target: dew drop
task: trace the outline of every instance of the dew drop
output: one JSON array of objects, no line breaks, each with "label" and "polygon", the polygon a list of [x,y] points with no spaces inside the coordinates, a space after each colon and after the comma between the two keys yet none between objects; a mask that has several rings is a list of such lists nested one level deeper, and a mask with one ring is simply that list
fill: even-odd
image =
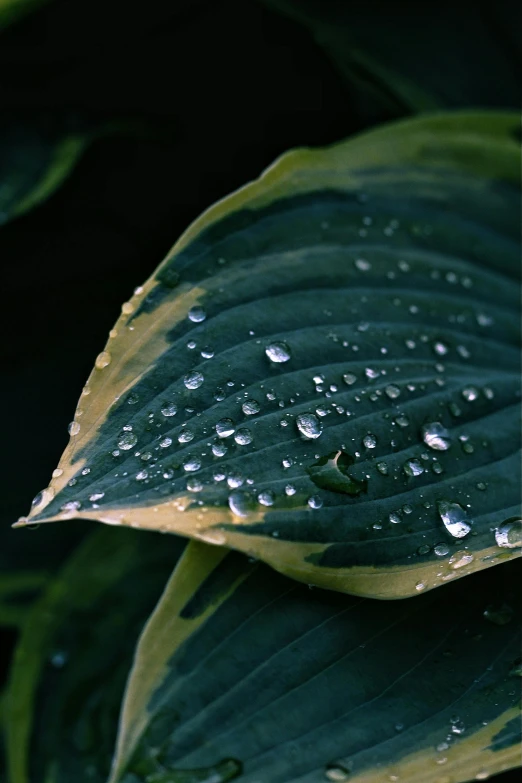
[{"label": "dew drop", "polygon": [[231,471],[227,478],[227,483],[230,488],[236,488],[241,487],[244,483],[244,478],[242,474],[236,471]]},{"label": "dew drop", "polygon": [[68,426],[68,431],[69,435],[74,436],[78,434],[81,428],[79,423],[75,421],[72,421]]},{"label": "dew drop", "polygon": [[462,538],[469,534],[471,527],[467,518],[467,514],[460,504],[444,500],[437,502],[438,511],[446,529],[454,538]]},{"label": "dew drop", "polygon": [[260,405],[255,399],[249,399],[244,402],[242,406],[242,410],[245,415],[254,415],[260,412]]},{"label": "dew drop", "polygon": [[477,388],[473,386],[470,386],[463,389],[461,393],[463,398],[468,402],[476,400],[479,396],[479,392]]},{"label": "dew drop", "polygon": [[273,505],[275,498],[274,493],[270,490],[265,490],[258,493],[257,498],[258,502],[262,505],[268,507]]},{"label": "dew drop", "polygon": [[95,361],[95,367],[100,370],[106,367],[110,364],[112,358],[110,353],[106,351],[102,351],[97,357]]},{"label": "dew drop", "polygon": [[441,544],[437,544],[434,548],[434,553],[439,557],[443,557],[449,554],[449,547],[444,543],[439,543]]},{"label": "dew drop", "polygon": [[422,432],[422,438],[425,444],[432,449],[438,451],[445,451],[449,449],[451,444],[450,439],[450,435],[447,429],[443,426],[441,422],[435,421],[423,425],[421,432]]},{"label": "dew drop", "polygon": [[314,495],[309,498],[308,499],[308,506],[313,509],[318,509],[322,507],[323,505],[323,501],[321,497],[317,495]]},{"label": "dew drop", "polygon": [[188,315],[189,320],[195,323],[198,323],[204,321],[206,317],[206,313],[204,309],[200,306],[194,306],[189,310]]},{"label": "dew drop", "polygon": [[251,496],[245,492],[240,490],[231,492],[228,497],[228,504],[231,511],[236,515],[242,517],[248,516],[249,512],[253,510],[253,504]]},{"label": "dew drop", "polygon": [[137,443],[138,439],[136,435],[132,432],[127,431],[122,434],[119,438],[117,442],[118,445],[122,450],[127,451],[134,447]]},{"label": "dew drop", "polygon": [[234,438],[235,442],[239,445],[247,445],[251,443],[253,439],[252,432],[247,428],[242,427],[238,429],[235,433]]},{"label": "dew drop", "polygon": [[363,443],[365,447],[371,449],[375,448],[377,444],[377,440],[376,436],[370,433],[368,433],[363,439]]},{"label": "dew drop", "polygon": [[222,443],[216,443],[211,446],[212,451],[212,454],[216,457],[221,457],[225,455],[227,451],[228,450],[226,445]]},{"label": "dew drop", "polygon": [[227,438],[234,434],[235,430],[235,425],[232,419],[228,418],[223,418],[216,423],[215,428],[217,435],[221,438]]},{"label": "dew drop", "polygon": [[135,475],[136,480],[140,481],[144,480],[148,478],[148,471],[146,470],[141,470]]},{"label": "dew drop", "polygon": [[183,382],[186,388],[191,390],[196,389],[200,387],[204,381],[204,376],[199,371],[193,371],[184,376]]},{"label": "dew drop", "polygon": [[439,341],[438,341],[434,343],[433,348],[434,352],[439,356],[443,356],[447,354],[448,352],[448,347],[443,343]]},{"label": "dew drop", "polygon": [[349,385],[349,386],[354,384],[357,380],[357,378],[355,374],[351,373],[344,373],[342,377],[345,384]]},{"label": "dew drop", "polygon": [[388,475],[388,467],[386,463],[382,461],[376,464],[377,470],[383,475]]},{"label": "dew drop", "polygon": [[162,415],[166,417],[171,417],[175,415],[176,415],[178,409],[176,405],[173,403],[165,403],[161,409],[161,411]]},{"label": "dew drop", "polygon": [[322,424],[315,414],[307,413],[297,415],[296,422],[297,428],[303,437],[307,439],[315,439],[319,438],[322,432],[323,428]]},{"label": "dew drop", "polygon": [[473,554],[465,550],[461,550],[456,552],[449,558],[448,563],[453,570],[457,570],[466,566],[472,563],[474,559]]},{"label": "dew drop", "polygon": [[165,437],[160,441],[159,445],[161,448],[165,448],[169,447],[172,443],[172,439],[169,437]]},{"label": "dew drop", "polygon": [[203,490],[203,484],[198,478],[194,477],[189,477],[191,478],[187,479],[186,486],[187,490],[191,492],[199,492]]},{"label": "dew drop", "polygon": [[373,368],[367,367],[364,371],[365,375],[368,380],[374,380],[379,377],[379,372]]},{"label": "dew drop", "polygon": [[265,348],[265,352],[268,358],[274,363],[286,363],[291,357],[291,351],[288,345],[284,342],[275,342],[270,344]]},{"label": "dew drop", "polygon": [[522,520],[518,518],[513,518],[508,520],[507,520],[498,527],[495,532],[495,539],[498,546],[505,548],[514,548],[522,546]]},{"label": "dew drop", "polygon": [[187,429],[182,429],[177,438],[179,443],[187,443],[193,440],[194,436],[194,434],[191,430]]},{"label": "dew drop", "polygon": [[412,477],[418,476],[424,472],[424,468],[421,463],[418,459],[409,459],[404,463],[403,468],[404,471],[407,476]]},{"label": "dew drop", "polygon": [[391,384],[387,386],[386,385],[385,390],[384,390],[389,399],[395,399],[399,397],[400,393],[400,388],[395,385]]},{"label": "dew drop", "polygon": [[361,258],[357,258],[354,262],[355,267],[360,271],[369,271],[371,268],[371,263],[365,259]]},{"label": "dew drop", "polygon": [[183,468],[186,472],[195,472],[201,468],[201,461],[198,457],[192,456],[186,459],[182,464]]}]

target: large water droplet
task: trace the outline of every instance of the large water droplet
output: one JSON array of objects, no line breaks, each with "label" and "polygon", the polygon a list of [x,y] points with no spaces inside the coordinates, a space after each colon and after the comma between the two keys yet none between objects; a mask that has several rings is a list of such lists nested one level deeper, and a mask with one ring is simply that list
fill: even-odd
[{"label": "large water droplet", "polygon": [[357,381],[357,377],[355,374],[351,373],[346,373],[341,377],[343,377],[343,381],[348,385],[352,385]]},{"label": "large water droplet", "polygon": [[260,412],[260,405],[255,399],[249,399],[244,402],[242,406],[242,410],[245,415],[254,415]]},{"label": "large water droplet", "polygon": [[297,415],[296,422],[297,428],[303,437],[307,439],[317,439],[321,435],[323,428],[322,424],[315,414],[307,413]]},{"label": "large water droplet", "polygon": [[100,370],[104,368],[110,364],[112,358],[110,353],[106,351],[102,351],[97,357],[95,361],[95,367]]},{"label": "large water droplet", "polygon": [[177,412],[177,406],[173,403],[166,403],[162,406],[161,411],[162,415],[166,417],[170,417],[174,416]]},{"label": "large water droplet", "polygon": [[404,463],[403,468],[404,471],[407,476],[412,477],[418,476],[424,472],[424,467],[418,459],[409,459]]},{"label": "large water droplet", "polygon": [[206,313],[204,309],[200,306],[194,306],[189,310],[188,315],[189,320],[193,322],[198,323],[204,321],[206,317]]},{"label": "large water droplet", "polygon": [[466,511],[457,503],[443,500],[437,502],[438,511],[447,531],[455,538],[462,538],[469,534],[471,527],[468,520]]},{"label": "large water droplet", "polygon": [[277,363],[283,363],[288,361],[291,357],[291,351],[289,347],[286,343],[281,341],[282,342],[275,342],[271,343],[265,348],[265,352],[270,361]]},{"label": "large water droplet", "polygon": [[80,426],[79,422],[73,421],[68,426],[68,431],[69,435],[74,436],[78,434],[80,430]]},{"label": "large water droplet", "polygon": [[234,491],[229,494],[228,500],[228,504],[232,512],[236,515],[242,517],[246,517],[254,508],[253,500],[251,495],[244,491],[240,490],[238,491]]},{"label": "large water droplet", "polygon": [[117,442],[118,446],[123,450],[130,450],[134,446],[135,446],[138,440],[137,436],[132,432],[124,432],[119,438]]},{"label": "large water droplet", "polygon": [[466,550],[459,550],[450,557],[448,561],[449,566],[454,570],[457,570],[466,566],[472,563],[474,559],[474,557],[472,553]]},{"label": "large water droplet", "polygon": [[204,381],[204,376],[199,371],[193,371],[184,376],[184,384],[186,388],[191,390],[196,389],[200,387]]},{"label": "large water droplet", "polygon": [[223,418],[216,423],[215,428],[216,432],[220,438],[225,438],[229,437],[234,434],[235,430],[235,424],[232,419],[228,418]]},{"label": "large water droplet", "polygon": [[522,520],[518,518],[512,518],[501,524],[495,532],[495,536],[496,542],[499,547],[514,548],[522,546]]},{"label": "large water droplet", "polygon": [[450,448],[451,443],[450,434],[447,429],[443,426],[441,422],[435,421],[423,425],[422,430],[422,438],[425,444],[434,450],[440,451],[444,451]]},{"label": "large water droplet", "polygon": [[234,436],[235,442],[239,445],[247,445],[251,443],[253,439],[252,433],[247,427],[242,427],[237,430]]},{"label": "large water droplet", "polygon": [[268,507],[273,505],[275,498],[274,493],[270,490],[263,490],[257,495],[257,499],[260,504]]},{"label": "large water droplet", "polygon": [[195,472],[201,468],[201,461],[199,457],[194,456],[190,456],[182,463],[183,469],[187,472]]},{"label": "large water droplet", "polygon": [[371,433],[368,433],[368,434],[364,436],[363,441],[364,446],[367,448],[371,449],[375,448],[377,444],[377,440],[376,436]]}]

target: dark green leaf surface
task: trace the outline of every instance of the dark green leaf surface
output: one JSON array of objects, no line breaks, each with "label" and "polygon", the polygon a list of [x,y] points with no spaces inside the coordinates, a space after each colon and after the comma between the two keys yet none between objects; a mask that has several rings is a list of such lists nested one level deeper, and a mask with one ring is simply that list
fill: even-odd
[{"label": "dark green leaf surface", "polygon": [[82,781],[101,783],[106,779],[116,730],[119,706],[137,637],[183,548],[184,542],[174,537],[163,537],[107,528],[95,532],[85,540],[58,574],[50,580],[43,594],[31,609],[16,649],[5,704],[8,745],[8,766],[11,783],[78,783]]},{"label": "dark green leaf surface", "polygon": [[49,0],[0,0],[0,29],[1,29],[18,20],[30,13],[41,5],[42,5]]},{"label": "dark green leaf surface", "polygon": [[494,5],[463,0],[459,4],[438,0],[434,2],[376,2],[355,4],[326,0],[264,0],[265,4],[289,16],[304,25],[346,78],[348,86],[359,90],[361,99],[376,115],[384,110],[393,114],[463,106],[519,107],[519,88],[517,51],[520,47],[520,11],[515,4],[501,0]]},{"label": "dark green leaf surface", "polygon": [[64,181],[85,150],[90,140],[89,133],[79,131],[59,132],[53,127],[54,123],[33,117],[30,123],[23,121],[13,121],[6,115],[0,123],[0,225],[26,212],[50,196]]},{"label": "dark green leaf surface", "polygon": [[128,302],[82,394],[68,445],[54,478],[32,509],[29,521],[51,521],[78,517],[179,533],[246,551],[299,580],[357,594],[386,598],[405,597],[520,554],[520,363],[519,332],[520,216],[518,119],[511,115],[466,113],[428,117],[387,126],[324,150],[298,150],[283,157],[258,180],[210,209],[185,233],[154,276]]},{"label": "dark green leaf surface", "polygon": [[123,710],[115,765],[110,781],[169,783],[222,782],[238,776],[241,783],[322,783],[329,781],[428,783],[481,779],[520,763],[519,677],[520,673],[520,608],[519,571],[514,563],[451,585],[424,596],[392,603],[367,600],[302,586],[241,555],[194,543],[188,547],[142,635]]}]

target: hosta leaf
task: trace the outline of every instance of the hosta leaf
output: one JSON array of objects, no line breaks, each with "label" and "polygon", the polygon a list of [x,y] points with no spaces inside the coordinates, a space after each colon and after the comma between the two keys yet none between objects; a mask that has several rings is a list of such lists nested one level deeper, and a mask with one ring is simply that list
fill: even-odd
[{"label": "hosta leaf", "polygon": [[[519,61],[509,55],[517,49],[518,12],[513,4],[501,2],[492,7],[481,6],[468,0],[458,4],[446,2],[400,3],[377,2],[356,5],[329,0],[263,0],[264,4],[284,13],[304,25],[346,78],[350,87],[359,89],[362,99],[378,110],[419,112],[440,108],[471,106],[516,107],[519,100],[518,71]],[[489,68],[482,67],[486,58]]]},{"label": "hosta leaf", "polygon": [[402,783],[435,783],[443,778],[454,783],[490,775],[520,763],[519,681],[520,669],[520,594],[515,563],[417,598],[393,603],[367,600],[302,586],[237,553],[194,542],[186,550],[141,637],[125,697],[116,754],[110,783],[227,781],[240,774],[241,783],[315,783],[344,780],[372,783],[399,779]]},{"label": "hosta leaf", "polygon": [[49,123],[37,119],[32,123],[13,121],[6,116],[0,124],[0,225],[25,213],[47,198],[61,185],[81,156],[91,139],[89,133],[72,130],[60,133]]},{"label": "hosta leaf", "polygon": [[118,709],[136,640],[184,545],[181,539],[106,528],[95,532],[81,544],[58,574],[50,580],[43,594],[30,610],[15,652],[5,704],[10,783],[39,783],[43,781],[57,783],[88,780],[96,783],[104,781],[110,761],[117,723]]},{"label": "hosta leaf", "polygon": [[407,596],[520,554],[519,294],[519,182],[518,119],[510,115],[471,113],[435,116],[394,124],[324,150],[298,150],[285,155],[257,181],[214,206],[188,229],[152,278],[127,303],[83,391],[71,432],[72,437],[52,481],[33,506],[28,521],[68,520],[77,517],[175,532],[246,551],[296,579],[343,591],[385,598]]}]

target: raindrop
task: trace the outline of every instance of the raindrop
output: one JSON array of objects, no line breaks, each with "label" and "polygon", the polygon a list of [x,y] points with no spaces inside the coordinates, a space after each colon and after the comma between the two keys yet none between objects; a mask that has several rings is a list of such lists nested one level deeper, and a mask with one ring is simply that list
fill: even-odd
[{"label": "raindrop", "polygon": [[148,471],[146,470],[141,470],[136,474],[135,478],[139,481],[144,480],[148,478]]},{"label": "raindrop", "polygon": [[345,764],[335,763],[327,766],[325,773],[325,777],[328,781],[332,781],[334,783],[341,783],[349,780],[350,773],[352,768],[352,764]]},{"label": "raindrop", "polygon": [[495,539],[498,546],[505,548],[514,548],[522,546],[522,520],[518,518],[512,518],[501,524],[495,532]]},{"label": "raindrop", "polygon": [[426,584],[421,581],[420,581],[415,584],[415,589],[419,592],[425,589],[426,588]]},{"label": "raindrop", "polygon": [[169,447],[172,443],[172,438],[168,437],[164,437],[160,442],[159,445],[161,448],[165,448]]},{"label": "raindrop", "polygon": [[100,370],[104,368],[110,364],[112,358],[110,353],[106,351],[102,351],[97,357],[95,361],[95,367]]},{"label": "raindrop", "polygon": [[381,461],[376,464],[377,470],[383,475],[388,475],[388,467],[386,463]]},{"label": "raindrop", "polygon": [[198,478],[194,477],[189,477],[191,478],[187,479],[186,486],[187,490],[191,492],[199,492],[203,490],[203,484]]},{"label": "raindrop", "polygon": [[217,435],[221,438],[227,438],[234,434],[235,430],[235,425],[232,419],[228,418],[223,418],[216,423],[215,428]]},{"label": "raindrop", "polygon": [[309,498],[307,502],[308,502],[308,506],[313,509],[318,509],[322,507],[323,505],[323,501],[321,497],[317,495],[314,495]]},{"label": "raindrop", "polygon": [[418,548],[417,553],[417,554],[421,555],[425,555],[429,553],[431,549],[429,545],[425,544],[423,544]]},{"label": "raindrop", "polygon": [[251,432],[248,428],[241,428],[236,431],[234,438],[235,442],[239,445],[247,445],[251,443],[253,439],[253,436]]},{"label": "raindrop", "polygon": [[66,512],[72,512],[80,509],[81,507],[81,502],[77,500],[67,502],[60,507],[60,510]]},{"label": "raindrop", "polygon": [[379,377],[379,371],[369,367],[367,367],[364,372],[365,372],[366,379],[373,380]]},{"label": "raindrop", "polygon": [[395,513],[390,513],[389,518],[390,523],[395,524],[399,524],[401,521],[399,514]]},{"label": "raindrop", "polygon": [[63,474],[63,470],[59,468],[57,468],[53,470],[52,475],[53,478],[57,478],[61,476]]},{"label": "raindrop", "polygon": [[377,440],[376,436],[370,433],[369,433],[363,438],[363,443],[365,447],[371,449],[375,448],[377,444]]},{"label": "raindrop", "polygon": [[369,271],[371,268],[371,263],[365,259],[361,258],[357,258],[354,262],[355,267],[360,271]]},{"label": "raindrop", "polygon": [[136,392],[131,392],[128,397],[126,402],[130,405],[134,405],[138,403],[139,401],[139,396]]},{"label": "raindrop", "polygon": [[253,510],[253,504],[251,496],[247,493],[241,490],[239,491],[230,492],[228,499],[228,504],[231,511],[236,515],[242,517],[248,516],[248,513]]},{"label": "raindrop", "polygon": [[80,430],[80,425],[78,422],[74,421],[68,425],[68,431],[69,435],[74,436],[78,434]]},{"label": "raindrop", "polygon": [[419,475],[424,472],[424,468],[418,459],[410,459],[403,465],[403,469],[406,475],[410,477],[414,477]]},{"label": "raindrop", "polygon": [[135,446],[138,440],[137,436],[132,432],[125,432],[118,438],[117,444],[121,449],[125,451],[129,450]]},{"label": "raindrop", "polygon": [[183,468],[186,472],[195,472],[201,468],[201,461],[198,457],[192,456],[186,459],[182,464]]},{"label": "raindrop", "polygon": [[227,451],[228,450],[226,445],[222,443],[216,443],[211,446],[212,451],[212,454],[216,457],[221,457],[225,455]]},{"label": "raindrop", "polygon": [[287,496],[291,496],[295,494],[296,492],[296,488],[291,484],[287,484],[285,487],[285,493]]},{"label": "raindrop", "polygon": [[443,343],[439,341],[438,341],[434,343],[433,348],[434,352],[439,356],[447,355],[448,351],[448,347]]},{"label": "raindrop", "polygon": [[468,521],[466,511],[457,503],[446,501],[437,501],[438,511],[447,531],[455,538],[462,538],[469,534],[471,530],[471,526]]},{"label": "raindrop", "polygon": [[448,563],[453,570],[457,570],[466,566],[472,563],[474,559],[473,554],[465,550],[461,550],[456,552],[449,558]]},{"label": "raindrop", "polygon": [[475,387],[471,386],[463,389],[461,393],[463,398],[468,402],[473,401],[477,399],[479,395],[479,390]]},{"label": "raindrop", "polygon": [[395,385],[391,384],[387,386],[386,386],[384,391],[387,396],[391,399],[395,399],[399,397],[400,393],[400,388]]},{"label": "raindrop", "polygon": [[161,411],[162,415],[166,417],[170,417],[174,416],[177,412],[177,406],[173,403],[165,403],[161,409]]},{"label": "raindrop", "polygon": [[270,490],[263,490],[257,495],[257,499],[260,504],[267,507],[273,505],[275,500],[274,493]]},{"label": "raindrop", "polygon": [[435,421],[423,425],[422,430],[422,438],[425,444],[433,450],[442,451],[448,450],[450,447],[450,435],[447,429],[443,426],[441,422]]},{"label": "raindrop", "polygon": [[244,402],[242,406],[242,410],[245,415],[254,415],[260,412],[260,405],[255,399],[249,399]]},{"label": "raindrop", "polygon": [[236,488],[242,486],[244,483],[244,478],[241,473],[232,471],[231,470],[227,478],[227,483],[230,488]]},{"label": "raindrop", "polygon": [[193,322],[198,323],[204,321],[206,317],[206,313],[204,309],[200,306],[194,306],[189,310],[188,315],[189,320]]},{"label": "raindrop", "polygon": [[404,414],[401,414],[395,418],[395,422],[398,426],[403,427],[403,428],[408,426],[409,425],[409,421],[408,417]]},{"label": "raindrop", "polygon": [[355,374],[351,373],[344,373],[342,377],[345,384],[349,385],[353,385],[357,380],[357,378]]},{"label": "raindrop", "polygon": [[438,544],[434,547],[434,552],[437,556],[442,557],[446,556],[449,552],[449,548],[446,544],[442,543]]},{"label": "raindrop", "polygon": [[96,492],[90,495],[89,497],[89,501],[94,502],[103,498],[105,494],[103,491],[99,491],[101,492]]},{"label": "raindrop", "polygon": [[182,429],[178,436],[178,442],[181,443],[187,443],[193,440],[194,436],[194,434],[191,430],[187,429]]},{"label": "raindrop", "polygon": [[186,388],[191,390],[196,389],[200,387],[204,381],[204,377],[199,371],[193,371],[184,376],[183,382]]},{"label": "raindrop", "polygon": [[215,353],[213,349],[207,346],[206,346],[201,350],[200,354],[203,358],[208,359],[210,359],[214,357]]},{"label": "raindrop", "polygon": [[288,361],[291,357],[291,351],[288,345],[284,342],[275,342],[270,344],[265,348],[265,352],[268,358],[274,363],[283,363]]},{"label": "raindrop", "polygon": [[322,432],[323,428],[322,424],[315,414],[305,413],[297,416],[296,421],[297,428],[303,437],[307,439],[315,439],[319,438]]}]

